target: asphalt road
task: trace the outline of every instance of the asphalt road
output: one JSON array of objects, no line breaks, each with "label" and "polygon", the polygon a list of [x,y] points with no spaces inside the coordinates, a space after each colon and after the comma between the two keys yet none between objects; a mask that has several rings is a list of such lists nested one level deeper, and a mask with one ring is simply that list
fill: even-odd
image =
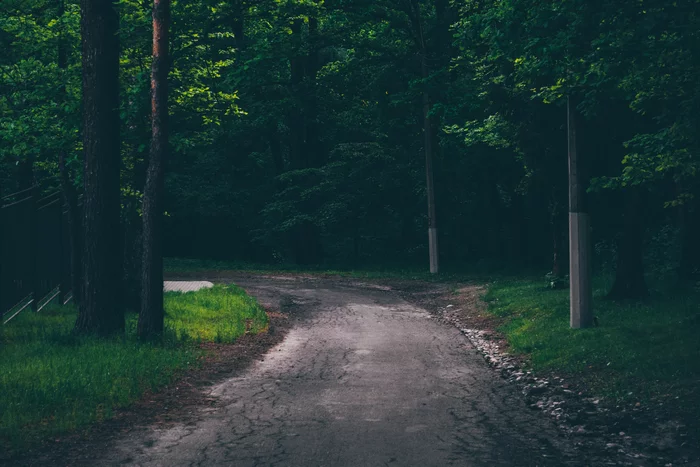
[{"label": "asphalt road", "polygon": [[391,291],[368,287],[341,285],[331,281],[248,278],[236,282],[264,303],[279,304],[295,321],[285,340],[238,377],[232,378],[210,389],[221,403],[198,414],[196,423],[127,435],[107,454],[94,460],[94,465],[185,466],[486,466],[585,465],[549,420],[526,406],[522,396],[490,369],[457,328],[438,322],[427,312],[402,300]]}]

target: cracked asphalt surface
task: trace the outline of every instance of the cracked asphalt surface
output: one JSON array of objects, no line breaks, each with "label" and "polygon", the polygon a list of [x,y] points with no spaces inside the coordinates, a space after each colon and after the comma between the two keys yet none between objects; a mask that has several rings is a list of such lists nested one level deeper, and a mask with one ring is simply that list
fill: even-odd
[{"label": "cracked asphalt surface", "polygon": [[262,303],[281,307],[294,323],[283,341],[243,373],[211,388],[211,395],[218,398],[218,405],[201,409],[194,423],[128,434],[100,458],[93,459],[93,465],[174,466],[486,466],[587,465],[544,415],[528,408],[521,394],[496,374],[459,331],[379,286],[340,284],[324,279],[247,278],[234,280]]}]

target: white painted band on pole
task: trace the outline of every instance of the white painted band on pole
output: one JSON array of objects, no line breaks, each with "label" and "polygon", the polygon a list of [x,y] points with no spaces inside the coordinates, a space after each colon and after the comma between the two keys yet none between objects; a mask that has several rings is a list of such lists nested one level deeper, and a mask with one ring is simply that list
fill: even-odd
[{"label": "white painted band on pole", "polygon": [[589,327],[593,324],[591,279],[590,248],[590,227],[588,213],[569,213],[570,266],[570,326],[575,329]]},{"label": "white painted band on pole", "polygon": [[429,245],[430,267],[430,271],[432,274],[436,274],[439,272],[438,249],[437,228],[429,228]]}]

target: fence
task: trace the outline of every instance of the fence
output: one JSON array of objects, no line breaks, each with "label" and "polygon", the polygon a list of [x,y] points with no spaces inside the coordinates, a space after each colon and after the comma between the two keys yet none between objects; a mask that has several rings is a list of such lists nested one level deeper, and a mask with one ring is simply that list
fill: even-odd
[{"label": "fence", "polygon": [[59,303],[64,304],[70,299],[70,244],[68,234],[68,216],[63,204],[60,191],[41,198],[36,186],[28,189],[0,198],[0,313],[2,324],[6,323],[28,307],[37,312],[54,299],[58,299]]}]

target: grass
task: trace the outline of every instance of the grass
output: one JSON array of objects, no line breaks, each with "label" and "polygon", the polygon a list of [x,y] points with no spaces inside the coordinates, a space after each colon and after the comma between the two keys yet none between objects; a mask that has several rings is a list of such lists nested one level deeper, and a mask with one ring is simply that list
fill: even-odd
[{"label": "grass", "polygon": [[534,371],[548,371],[577,380],[591,392],[620,403],[662,404],[666,407],[679,409],[690,421],[696,420],[694,429],[700,434],[700,381],[700,291],[691,289],[671,291],[668,287],[657,284],[664,292],[655,291],[649,299],[642,302],[605,300],[605,294],[612,284],[610,278],[600,276],[594,279],[594,310],[600,326],[591,329],[573,330],[569,328],[569,290],[552,290],[547,288],[543,277],[534,277],[526,272],[494,269],[489,265],[464,265],[462,271],[446,271],[435,277],[423,268],[375,268],[332,270],[316,267],[301,268],[294,265],[266,265],[238,262],[180,259],[167,259],[166,270],[171,274],[230,270],[258,273],[309,273],[322,276],[338,276],[365,279],[402,279],[449,283],[456,294],[454,284],[470,281],[491,284],[485,297],[491,313],[500,317],[504,323],[500,329],[506,336],[514,352],[526,355]]},{"label": "grass", "polygon": [[[176,341],[184,341],[188,340],[218,342],[231,342],[246,332],[257,333],[267,329],[267,316],[254,298],[250,297],[241,289],[232,286],[226,287],[216,286],[213,288],[200,290],[195,293],[182,293],[174,292],[165,294],[165,307],[167,315],[167,326]],[[227,310],[226,314],[222,315],[221,310]]]},{"label": "grass", "polygon": [[600,322],[598,327],[580,330],[569,330],[569,303],[568,290],[548,290],[542,279],[529,279],[498,281],[491,285],[485,298],[489,305],[490,312],[504,319],[505,324],[501,328],[515,352],[529,355],[533,369],[553,371],[563,375],[572,375],[587,385],[594,392],[621,402],[639,402],[643,404],[657,404],[682,405],[686,415],[700,420],[700,337],[700,293],[696,290],[686,290],[675,293],[654,293],[651,298],[642,302],[618,302],[605,299],[604,292],[609,289],[610,281],[600,277],[594,281],[594,313]]},{"label": "grass", "polygon": [[231,342],[247,331],[256,332],[266,328],[267,317],[263,309],[240,289],[233,286],[217,286],[213,288],[187,293],[169,293],[165,295],[166,331],[162,344],[142,343],[135,338],[136,315],[127,316],[127,336],[108,340],[75,336],[71,332],[76,316],[74,307],[50,307],[37,314],[25,312],[0,329],[0,445],[10,452],[30,447],[43,439],[71,432],[112,416],[115,410],[126,406],[138,399],[147,391],[155,391],[173,381],[181,371],[196,364],[203,353],[195,343],[206,341]]},{"label": "grass", "polygon": [[[427,260],[425,267],[408,264],[404,265],[384,265],[338,268],[321,265],[315,266],[301,266],[293,264],[265,264],[234,261],[227,261],[200,259],[166,258],[165,263],[165,272],[172,276],[199,272],[222,271],[236,271],[248,273],[311,274],[319,276],[333,276],[363,279],[387,279],[420,280],[430,282],[490,281],[495,277],[516,277],[517,272],[495,267],[491,264],[477,264],[461,265],[456,269],[443,268],[438,276],[430,273],[427,266]],[[517,273],[523,273],[519,269]]]}]

